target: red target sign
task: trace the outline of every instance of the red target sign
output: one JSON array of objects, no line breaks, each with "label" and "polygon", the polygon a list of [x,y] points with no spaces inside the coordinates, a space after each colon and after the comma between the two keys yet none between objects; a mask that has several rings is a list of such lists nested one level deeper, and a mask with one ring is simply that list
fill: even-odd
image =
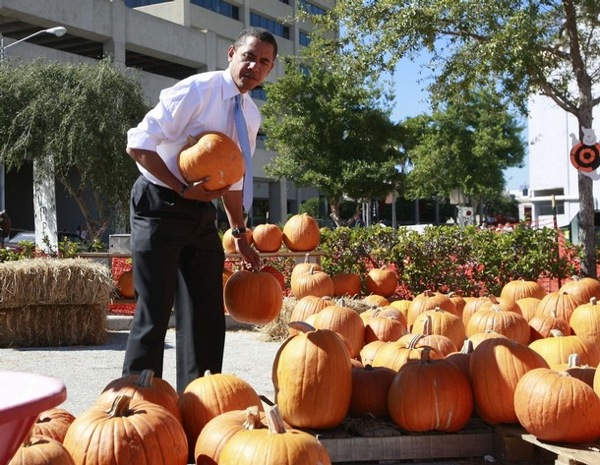
[{"label": "red target sign", "polygon": [[570,157],[571,163],[577,170],[585,172],[591,172],[596,170],[600,165],[600,144],[586,145],[580,142],[571,148]]}]

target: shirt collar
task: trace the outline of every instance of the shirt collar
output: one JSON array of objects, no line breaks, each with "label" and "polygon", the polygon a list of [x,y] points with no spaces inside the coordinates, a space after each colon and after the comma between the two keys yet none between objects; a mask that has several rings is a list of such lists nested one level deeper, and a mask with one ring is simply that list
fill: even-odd
[{"label": "shirt collar", "polygon": [[[222,92],[223,100],[233,99],[237,94],[241,94],[239,90],[235,84],[228,69],[223,71],[223,75],[224,83]],[[246,97],[242,93],[242,101]]]}]

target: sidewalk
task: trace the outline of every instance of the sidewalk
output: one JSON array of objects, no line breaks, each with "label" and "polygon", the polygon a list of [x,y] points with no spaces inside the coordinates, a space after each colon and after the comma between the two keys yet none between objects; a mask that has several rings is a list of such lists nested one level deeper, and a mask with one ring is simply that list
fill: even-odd
[{"label": "sidewalk", "polygon": [[[61,380],[67,386],[67,399],[61,406],[77,417],[93,404],[105,386],[112,380],[121,376],[121,370],[131,317],[119,317],[109,316],[107,320],[108,337],[106,343],[96,346],[83,346],[28,348],[0,348],[0,371],[20,371],[55,377]],[[238,324],[228,318],[228,328],[226,336],[223,372],[236,375],[253,386],[259,395],[264,395],[271,400],[274,396],[271,375],[272,362],[281,342],[266,342],[263,335],[247,326]],[[165,342],[165,354],[163,378],[176,387],[175,348],[175,329],[168,330]]]}]

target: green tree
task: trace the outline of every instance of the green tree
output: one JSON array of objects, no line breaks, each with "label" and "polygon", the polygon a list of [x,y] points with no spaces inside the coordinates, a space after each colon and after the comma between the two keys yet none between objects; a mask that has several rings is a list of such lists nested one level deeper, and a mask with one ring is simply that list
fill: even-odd
[{"label": "green tree", "polygon": [[[600,37],[598,33],[600,4],[597,0],[480,0],[474,1],[432,0],[385,0],[374,2],[357,2],[353,0],[338,0],[331,13],[312,17],[319,25],[318,32],[343,30],[339,37],[320,33],[311,44],[328,63],[338,58],[343,63],[361,71],[392,70],[401,58],[412,58],[427,50],[433,58],[428,68],[434,70],[433,95],[456,94],[468,87],[494,85],[525,113],[529,95],[537,93],[549,97],[561,108],[577,118],[582,139],[582,128],[592,128],[592,110],[600,102],[599,87],[592,88],[600,73]],[[582,271],[588,276],[596,276],[595,262],[594,205],[591,178],[579,173],[578,182],[580,206],[580,239],[584,248]]]},{"label": "green tree", "polygon": [[291,58],[285,65],[285,75],[267,86],[268,98],[261,110],[264,116],[263,125],[268,136],[266,146],[278,152],[265,169],[273,177],[291,179],[297,186],[312,186],[320,190],[327,198],[332,218],[337,225],[343,224],[340,215],[340,202],[344,195],[357,200],[383,197],[398,187],[401,177],[395,167],[401,161],[398,149],[399,127],[389,120],[388,112],[381,107],[382,94],[376,87],[370,87],[357,76],[343,77],[324,68],[312,68],[308,71]]},{"label": "green tree", "polygon": [[137,174],[135,165],[125,152],[127,129],[136,124],[147,111],[141,87],[135,79],[120,72],[107,58],[95,64],[73,64],[42,61],[5,63],[0,67],[0,156],[8,171],[17,169],[35,159],[43,167],[50,167],[49,160],[53,161],[55,178],[76,201],[84,218],[91,238],[99,238],[107,228],[116,211],[124,211],[127,207],[130,188]]},{"label": "green tree", "polygon": [[508,109],[506,103],[493,92],[480,90],[464,98],[458,99],[448,99],[430,114],[407,119],[404,124],[406,132],[411,135],[406,137],[405,150],[412,167],[408,175],[405,197],[417,199],[438,196],[447,197],[451,190],[459,188],[469,197],[476,209],[481,202],[501,197],[504,189],[504,181],[503,170],[521,164],[525,153],[521,133],[523,129]]}]

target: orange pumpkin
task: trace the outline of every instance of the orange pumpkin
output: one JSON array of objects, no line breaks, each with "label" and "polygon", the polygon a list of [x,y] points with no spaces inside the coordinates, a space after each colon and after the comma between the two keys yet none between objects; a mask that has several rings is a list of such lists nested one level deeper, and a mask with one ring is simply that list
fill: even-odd
[{"label": "orange pumpkin", "polygon": [[530,297],[541,299],[546,295],[546,293],[541,285],[535,281],[533,281],[522,279],[518,279],[510,281],[504,285],[501,291],[500,297],[508,300],[515,301],[525,298]]},{"label": "orange pumpkin", "polygon": [[513,423],[518,423],[513,401],[515,388],[523,375],[534,368],[549,368],[544,358],[528,346],[506,338],[493,338],[482,341],[473,351],[470,358],[469,373],[475,401],[475,410],[482,419],[488,424]]},{"label": "orange pumpkin", "polygon": [[581,443],[593,441],[600,437],[600,398],[589,385],[565,372],[560,372],[547,368],[537,368],[523,375],[516,387],[514,393],[514,399],[515,411],[519,422],[527,431],[538,439],[544,441],[555,441],[563,443]]},{"label": "orange pumpkin", "polygon": [[109,463],[115,465],[167,465],[186,465],[188,456],[188,445],[183,427],[175,417],[163,407],[147,401],[131,401],[129,396],[118,396],[109,408],[104,404],[96,403],[74,420],[65,437],[63,444],[78,465],[103,465]]},{"label": "orange pumpkin", "polygon": [[130,299],[135,298],[135,294],[133,278],[133,270],[129,269],[122,272],[117,281],[117,288],[120,295],[124,298]]},{"label": "orange pumpkin", "polygon": [[333,296],[355,296],[361,294],[361,283],[360,276],[355,273],[336,273],[331,276],[334,285],[334,289]]},{"label": "orange pumpkin", "polygon": [[276,405],[267,410],[266,414],[268,429],[257,429],[239,432],[232,437],[225,445],[220,456],[219,465],[310,465],[314,464],[331,465],[331,461],[327,450],[314,435],[304,431],[286,428],[285,423]]},{"label": "orange pumpkin", "polygon": [[219,373],[213,374],[206,372],[203,376],[195,379],[188,384],[179,398],[178,403],[191,452],[194,451],[196,442],[202,430],[208,422],[222,413],[235,410],[243,410],[249,407],[258,406],[262,411],[262,402],[252,386],[242,379],[234,375]]},{"label": "orange pumpkin", "polygon": [[358,366],[352,366],[352,392],[349,409],[349,414],[356,416],[369,416],[379,418],[387,417],[388,413],[387,400],[389,388],[394,378],[396,372],[386,367],[374,367],[370,365],[360,367]]},{"label": "orange pumpkin", "polygon": [[[235,243],[235,239],[232,234],[232,229],[230,228],[223,233],[222,239],[222,243],[225,253],[229,254],[233,254],[237,253]],[[253,232],[250,228],[246,228],[245,236],[248,244],[253,244]]]},{"label": "orange pumpkin", "polygon": [[373,294],[385,297],[389,297],[394,293],[398,283],[398,278],[395,272],[385,266],[381,266],[383,267],[370,269],[365,278],[365,284],[367,292]]},{"label": "orange pumpkin", "polygon": [[258,406],[251,406],[244,410],[234,410],[222,413],[211,419],[203,428],[196,442],[194,455],[196,465],[218,465],[221,452],[227,441],[236,434],[241,431],[265,428],[267,427],[264,412],[261,412]]},{"label": "orange pumpkin", "polygon": [[296,214],[290,217],[285,223],[282,231],[283,241],[287,248],[293,252],[308,252],[313,250],[319,245],[320,239],[320,228],[315,218],[305,213],[301,214]]},{"label": "orange pumpkin", "polygon": [[331,277],[325,271],[319,271],[314,265],[309,272],[293,276],[290,281],[290,287],[293,294],[298,300],[308,295],[311,295],[319,297],[332,296],[334,291],[334,286]]},{"label": "orange pumpkin", "polygon": [[69,427],[76,417],[63,408],[56,407],[44,411],[39,414],[32,428],[31,433],[32,436],[42,436],[54,439],[62,443]]},{"label": "orange pumpkin", "polygon": [[406,364],[399,369],[388,391],[388,410],[390,418],[403,429],[412,432],[424,432],[433,431],[454,432],[463,428],[470,418],[473,412],[473,393],[468,379],[458,367],[446,360],[434,360],[429,357],[431,349],[426,347],[422,353],[421,359],[417,362]]},{"label": "orange pumpkin", "polygon": [[203,182],[202,186],[209,191],[220,189],[233,184],[242,178],[245,172],[245,166],[243,156],[237,144],[225,134],[217,132],[206,132],[194,137],[189,137],[187,145],[183,147],[178,157],[178,165],[180,173],[187,183],[195,182],[208,177],[209,179]]},{"label": "orange pumpkin", "polygon": [[348,341],[350,352],[350,357],[353,358],[357,357],[364,344],[365,332],[365,327],[360,317],[356,311],[348,307],[341,305],[331,305],[324,308],[316,314],[313,322],[313,326],[318,329],[327,329],[335,332],[343,336]]},{"label": "orange pumpkin", "polygon": [[253,239],[255,248],[260,252],[267,253],[273,253],[278,251],[281,247],[283,239],[283,234],[281,229],[278,225],[266,223],[267,224],[260,224],[255,227],[253,231]]},{"label": "orange pumpkin", "polygon": [[283,303],[282,287],[273,274],[261,271],[255,272],[244,270],[235,272],[227,281],[224,288],[224,299],[225,307],[230,316],[237,321],[244,323],[259,324],[265,324],[274,320],[280,313]]},{"label": "orange pumpkin", "polygon": [[[465,329],[461,318],[453,313],[447,312],[439,308],[437,308],[420,314],[415,320],[411,330],[413,334],[418,333],[437,334],[445,336],[449,338],[457,348],[462,347],[466,336]],[[427,331],[424,326],[428,325]]]},{"label": "orange pumpkin", "polygon": [[142,400],[154,403],[162,406],[170,412],[181,422],[181,417],[177,403],[178,399],[178,395],[175,389],[166,381],[160,378],[155,378],[153,370],[147,369],[138,374],[131,375],[115,379],[107,384],[100,395],[96,400],[97,403],[103,403],[112,404],[118,395],[126,395],[130,397],[132,401]]},{"label": "orange pumpkin", "polygon": [[427,311],[438,308],[459,315],[454,304],[449,297],[441,293],[427,290],[422,293],[417,295],[411,302],[408,308],[407,319],[409,330],[411,329],[414,322],[418,315]]},{"label": "orange pumpkin", "polygon": [[571,327],[574,333],[593,344],[600,345],[600,308],[595,297],[592,297],[588,303],[582,304],[575,308],[569,321]]},{"label": "orange pumpkin", "polygon": [[287,339],[278,349],[273,363],[272,376],[276,400],[284,420],[294,427],[323,429],[334,428],[342,422],[348,411],[351,395],[352,380],[350,356],[346,345],[335,331],[315,329],[305,325],[305,332],[301,332]]},{"label": "orange pumpkin", "polygon": [[42,436],[32,436],[30,432],[7,465],[76,465],[71,455],[61,442],[50,437]]},{"label": "orange pumpkin", "polygon": [[597,279],[589,277],[580,277],[574,276],[571,280],[564,283],[558,291],[560,293],[568,293],[577,301],[578,305],[588,303],[593,298],[600,299],[600,281]]}]

